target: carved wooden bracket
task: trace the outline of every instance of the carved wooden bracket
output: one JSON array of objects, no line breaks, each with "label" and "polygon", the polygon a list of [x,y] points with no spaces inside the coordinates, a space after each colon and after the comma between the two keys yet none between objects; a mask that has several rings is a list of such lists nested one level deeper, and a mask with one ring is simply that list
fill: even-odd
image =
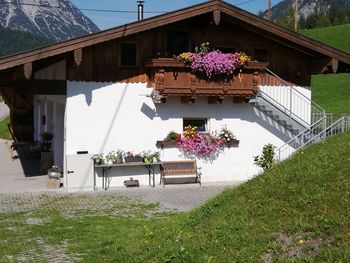
[{"label": "carved wooden bracket", "polygon": [[332,69],[333,73],[336,73],[338,71],[338,67],[339,61],[337,59],[333,58],[332,59]]},{"label": "carved wooden bracket", "polygon": [[161,104],[166,102],[166,97],[161,95],[160,95],[159,91],[155,90],[152,93],[152,99],[155,104]]},{"label": "carved wooden bracket", "polygon": [[209,96],[208,99],[208,103],[211,104],[222,104],[225,97],[223,96]]},{"label": "carved wooden bracket", "polygon": [[74,50],[74,61],[77,66],[79,66],[81,64],[82,60],[82,50],[81,48],[79,49]]},{"label": "carved wooden bracket", "polygon": [[216,10],[214,11],[213,12],[213,19],[216,26],[218,26],[220,22],[221,18],[221,12],[217,10]]},{"label": "carved wooden bracket", "polygon": [[195,93],[196,89],[196,84],[195,86],[196,82],[196,76],[194,74],[190,74],[190,89],[192,93]]},{"label": "carved wooden bracket", "polygon": [[23,65],[24,74],[25,78],[29,80],[31,78],[32,74],[32,63],[30,62],[31,63],[27,63]]},{"label": "carved wooden bracket", "polygon": [[259,90],[259,86],[258,88],[259,82],[259,73],[258,71],[254,71],[253,76],[253,92],[256,94]]},{"label": "carved wooden bracket", "polygon": [[196,102],[194,101],[198,98],[194,96],[182,96],[181,99],[181,103],[186,104],[192,104]]},{"label": "carved wooden bracket", "polygon": [[159,70],[155,75],[155,81],[157,89],[161,94],[164,90],[164,69],[159,69]]}]

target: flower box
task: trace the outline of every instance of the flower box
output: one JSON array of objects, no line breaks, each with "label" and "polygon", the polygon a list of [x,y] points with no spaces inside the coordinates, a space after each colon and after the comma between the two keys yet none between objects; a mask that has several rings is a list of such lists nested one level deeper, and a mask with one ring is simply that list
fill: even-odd
[{"label": "flower box", "polygon": [[240,142],[241,141],[234,139],[236,140],[229,141],[231,142],[226,142],[225,145],[225,147],[229,147],[227,148],[234,147],[238,147],[238,146]]},{"label": "flower box", "polygon": [[143,162],[143,158],[140,156],[127,156],[129,157],[125,157],[125,161],[126,163],[130,162],[128,163],[133,162]]},{"label": "flower box", "polygon": [[156,147],[159,148],[163,149],[164,148],[176,148],[177,146],[177,141],[166,141],[162,140],[164,141],[157,141],[156,143]]}]

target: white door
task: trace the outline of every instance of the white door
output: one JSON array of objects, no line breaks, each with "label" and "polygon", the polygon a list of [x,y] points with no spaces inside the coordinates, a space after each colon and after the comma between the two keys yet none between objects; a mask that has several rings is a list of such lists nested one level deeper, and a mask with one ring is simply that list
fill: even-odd
[{"label": "white door", "polygon": [[54,132],[54,143],[53,147],[54,151],[54,163],[60,167],[63,167],[64,147],[64,123],[65,109],[65,105],[62,103],[56,103],[55,110]]},{"label": "white door", "polygon": [[65,176],[66,176],[66,187],[68,191],[73,190],[73,191],[80,190],[82,191],[87,190],[94,190],[94,177],[93,162],[91,159],[92,155],[88,154],[77,154],[75,155],[67,155],[67,159],[66,168],[67,168]]}]

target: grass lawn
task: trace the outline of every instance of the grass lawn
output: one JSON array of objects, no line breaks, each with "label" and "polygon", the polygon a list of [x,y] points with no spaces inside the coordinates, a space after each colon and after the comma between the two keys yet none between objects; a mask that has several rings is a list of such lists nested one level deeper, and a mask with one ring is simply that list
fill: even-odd
[{"label": "grass lawn", "polygon": [[69,208],[74,196],[67,196],[52,202],[41,200],[45,204],[41,210],[18,213],[0,213],[0,261],[7,262],[22,259],[23,262],[38,261],[48,262],[58,258],[65,262],[239,262],[348,262],[350,255],[350,182],[349,178],[350,164],[350,133],[333,138],[309,148],[264,174],[239,187],[228,190],[199,209],[189,213],[180,214],[158,214],[154,212],[156,205],[131,204],[126,199],[116,203],[109,209],[102,211],[91,209],[86,205],[80,212]]},{"label": "grass lawn", "polygon": [[309,37],[337,48],[344,51],[349,52],[350,52],[350,24],[344,24],[346,25],[333,26],[329,27],[306,30],[299,31],[301,33]]},{"label": "grass lawn", "polygon": [[10,140],[11,138],[10,134],[8,130],[7,124],[10,123],[10,117],[5,118],[3,121],[0,122],[0,138]]},{"label": "grass lawn", "polygon": [[[328,112],[333,113],[336,115],[341,114],[350,114],[350,74],[327,74],[325,75],[317,75],[312,77],[312,99],[321,106]],[[345,25],[334,26],[301,31],[299,32],[314,39],[347,52],[350,52],[350,23]]]},{"label": "grass lawn", "polygon": [[334,113],[335,115],[340,114],[350,114],[350,73],[344,73],[342,74],[335,74],[317,75],[312,77],[312,99],[317,103],[323,107],[328,112]]}]

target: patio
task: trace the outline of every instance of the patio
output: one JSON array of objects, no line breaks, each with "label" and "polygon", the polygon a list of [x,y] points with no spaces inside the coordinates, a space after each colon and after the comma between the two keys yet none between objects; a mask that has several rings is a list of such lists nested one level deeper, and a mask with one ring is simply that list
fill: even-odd
[{"label": "patio", "polygon": [[[19,193],[28,192],[47,191],[47,176],[40,175],[39,168],[39,161],[32,158],[31,159],[21,160],[15,157],[12,161],[9,157],[9,152],[8,147],[11,142],[4,140],[0,140],[0,183],[0,194],[7,193]],[[16,156],[16,153],[13,155]]]}]

